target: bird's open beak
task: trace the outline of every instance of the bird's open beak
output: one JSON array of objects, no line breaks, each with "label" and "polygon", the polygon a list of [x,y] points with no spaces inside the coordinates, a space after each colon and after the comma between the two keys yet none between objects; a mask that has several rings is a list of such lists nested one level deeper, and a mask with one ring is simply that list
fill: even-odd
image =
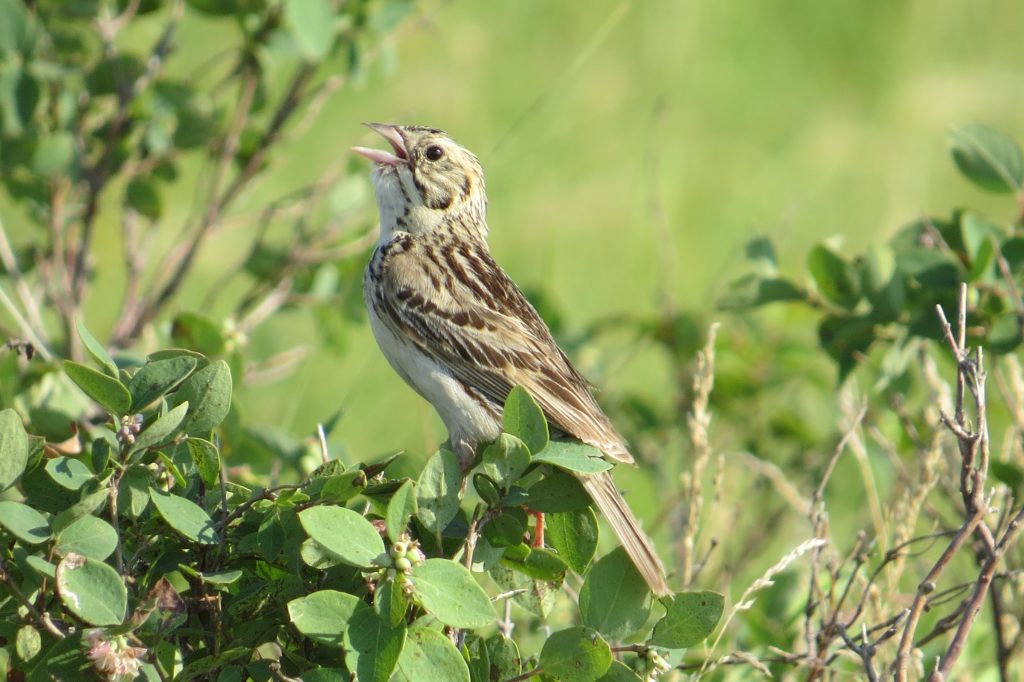
[{"label": "bird's open beak", "polygon": [[381,150],[362,147],[353,147],[352,151],[380,165],[396,166],[402,163],[408,163],[408,156],[404,140],[401,133],[401,128],[397,125],[373,123],[366,123],[365,125],[381,135],[390,143],[394,153]]}]

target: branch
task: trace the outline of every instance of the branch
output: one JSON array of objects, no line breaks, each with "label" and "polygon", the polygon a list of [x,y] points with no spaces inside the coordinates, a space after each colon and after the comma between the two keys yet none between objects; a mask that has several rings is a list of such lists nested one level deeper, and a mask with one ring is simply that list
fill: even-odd
[{"label": "branch", "polygon": [[1015,514],[989,558],[983,566],[972,593],[965,606],[964,616],[959,625],[953,639],[939,665],[929,678],[929,682],[943,682],[948,676],[964,648],[968,634],[981,608],[981,603],[985,598],[999,563],[1010,545],[1024,526],[1024,507]]}]

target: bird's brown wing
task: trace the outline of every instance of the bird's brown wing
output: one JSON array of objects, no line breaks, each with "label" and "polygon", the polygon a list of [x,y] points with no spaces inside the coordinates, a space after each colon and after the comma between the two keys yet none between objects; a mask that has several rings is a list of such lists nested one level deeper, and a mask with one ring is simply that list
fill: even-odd
[{"label": "bird's brown wing", "polygon": [[416,344],[420,350],[445,365],[454,376],[479,391],[500,408],[512,387],[520,384],[536,400],[553,426],[601,450],[608,457],[619,462],[633,462],[624,442],[590,394],[589,385],[556,344],[544,322],[511,279],[495,262],[483,245],[459,241],[446,243],[409,243],[387,255],[380,266],[386,270],[376,294],[383,319],[394,331]]}]

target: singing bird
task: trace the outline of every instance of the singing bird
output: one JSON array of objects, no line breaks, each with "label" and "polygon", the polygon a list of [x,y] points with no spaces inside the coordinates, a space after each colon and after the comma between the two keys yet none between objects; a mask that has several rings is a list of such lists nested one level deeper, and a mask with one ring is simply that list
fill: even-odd
[{"label": "singing bird", "polygon": [[[428,127],[366,124],[389,142],[392,151],[356,147],[352,150],[375,163],[372,173],[380,219],[380,238],[364,274],[364,296],[376,341],[394,370],[437,410],[449,433],[451,445],[464,462],[471,461],[477,446],[494,440],[501,434],[503,404],[514,385],[523,386],[539,405],[554,432],[560,432],[599,449],[609,461],[633,463],[625,443],[591,395],[587,381],[557,345],[544,321],[491,255],[487,244],[486,199],[483,170],[477,157],[440,130]],[[661,561],[607,471],[597,474],[576,475],[607,520],[656,597],[671,594]]]}]

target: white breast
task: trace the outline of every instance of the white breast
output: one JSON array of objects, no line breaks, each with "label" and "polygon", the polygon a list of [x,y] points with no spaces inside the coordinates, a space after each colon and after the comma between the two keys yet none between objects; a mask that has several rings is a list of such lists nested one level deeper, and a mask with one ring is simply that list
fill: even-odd
[{"label": "white breast", "polygon": [[480,394],[453,377],[446,367],[423,352],[413,343],[394,332],[392,328],[382,320],[371,295],[365,295],[372,330],[379,347],[391,365],[407,384],[430,403],[438,413],[447,428],[452,445],[461,456],[470,455],[477,444],[489,442],[497,438],[501,432],[500,412]]}]

